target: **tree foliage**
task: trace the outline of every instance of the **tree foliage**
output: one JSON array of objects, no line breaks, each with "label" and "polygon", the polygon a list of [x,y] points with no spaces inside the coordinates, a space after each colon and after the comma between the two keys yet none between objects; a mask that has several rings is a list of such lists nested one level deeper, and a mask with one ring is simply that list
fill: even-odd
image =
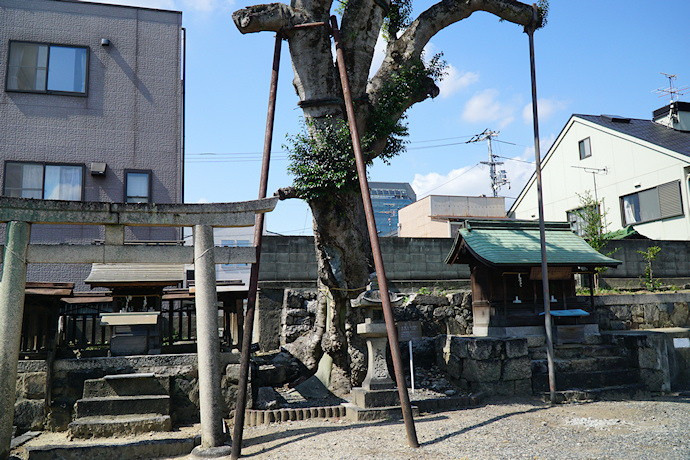
[{"label": "tree foliage", "polygon": [[[349,125],[345,120],[328,116],[323,120],[307,119],[303,121],[301,132],[293,136],[287,136],[287,143],[282,146],[288,151],[289,163],[288,172],[294,176],[293,186],[300,197],[308,201],[332,197],[334,192],[358,192],[358,179]],[[371,165],[374,158],[379,158],[385,163],[395,156],[405,151],[406,137],[408,133],[407,124],[403,122],[406,102],[425,85],[426,80],[430,78],[436,82],[440,81],[445,73],[446,64],[440,52],[427,62],[422,59],[393,73],[390,79],[381,90],[381,101],[369,114],[366,125],[367,129],[361,140],[363,150],[368,160],[367,166]],[[377,140],[386,138],[385,146],[381,152],[374,151],[373,147]]]},{"label": "tree foliage", "polygon": [[[611,251],[604,252],[604,248],[612,239],[612,235],[608,231],[608,225],[606,222],[607,209],[602,209],[603,204],[592,196],[588,189],[582,195],[577,194],[580,201],[580,207],[574,212],[582,221],[582,236],[592,248],[610,258],[619,249],[617,248]],[[604,272],[609,268],[605,267],[597,267],[595,272],[600,273]]]},{"label": "tree foliage", "polygon": [[660,246],[651,246],[645,251],[636,251],[642,255],[646,262],[644,275],[640,277],[643,284],[647,290],[652,291],[658,290],[661,286],[660,280],[655,278],[653,274],[652,263],[656,258],[661,250]]}]

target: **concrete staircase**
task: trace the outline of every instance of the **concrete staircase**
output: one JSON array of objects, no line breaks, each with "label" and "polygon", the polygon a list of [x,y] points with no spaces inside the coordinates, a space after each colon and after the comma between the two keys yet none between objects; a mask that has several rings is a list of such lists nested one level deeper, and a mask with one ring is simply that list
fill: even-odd
[{"label": "concrete staircase", "polygon": [[75,420],[69,424],[69,433],[76,438],[104,437],[134,434],[153,431],[171,431],[170,402],[170,377],[157,376],[151,373],[141,374],[129,374],[109,375],[99,379],[86,380],[84,384],[83,398],[75,402]]},{"label": "concrete staircase", "polygon": [[[645,387],[641,382],[639,369],[631,364],[632,360],[628,349],[618,344],[613,344],[601,335],[589,335],[583,344],[570,344],[554,345],[557,399],[561,401],[573,400],[630,399],[644,396],[647,392]],[[529,354],[532,361],[532,375],[533,393],[548,396],[549,388],[547,356],[544,337],[529,340]]]}]

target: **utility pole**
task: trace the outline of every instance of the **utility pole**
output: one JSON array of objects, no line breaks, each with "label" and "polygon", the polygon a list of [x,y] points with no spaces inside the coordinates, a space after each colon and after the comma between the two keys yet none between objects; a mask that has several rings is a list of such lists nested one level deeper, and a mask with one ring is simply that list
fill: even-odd
[{"label": "utility pole", "polygon": [[500,157],[492,153],[492,137],[496,137],[499,133],[498,131],[492,131],[486,128],[483,132],[474,136],[465,143],[472,143],[486,140],[488,145],[488,156],[489,160],[480,162],[490,166],[490,178],[493,197],[498,197],[498,190],[504,185],[509,184],[507,178],[507,174],[505,170],[497,170],[497,167],[505,163],[496,160]]}]

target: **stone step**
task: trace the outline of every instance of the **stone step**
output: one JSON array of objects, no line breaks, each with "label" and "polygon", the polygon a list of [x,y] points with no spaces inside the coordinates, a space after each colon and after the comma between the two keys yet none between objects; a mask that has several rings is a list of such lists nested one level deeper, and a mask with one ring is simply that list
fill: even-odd
[{"label": "stone step", "polygon": [[83,438],[125,436],[155,431],[170,431],[172,427],[171,418],[169,415],[154,414],[134,414],[136,415],[98,416],[91,416],[79,418],[68,425],[69,433],[76,438]]},{"label": "stone step", "polygon": [[170,415],[170,396],[164,395],[145,395],[143,396],[125,396],[105,397],[85,398],[78,400],[75,404],[75,408],[76,418],[95,416],[121,415],[136,414],[145,414],[154,413],[164,415]]},{"label": "stone step", "polygon": [[[556,389],[560,390],[581,389],[585,390],[590,389],[633,384],[639,383],[639,370],[633,369],[612,369],[614,370],[570,373],[556,373]],[[548,374],[537,374],[532,376],[533,392],[537,394],[549,390]]]},{"label": "stone step", "polygon": [[[641,399],[648,398],[651,394],[642,383],[625,385],[596,388],[584,390],[579,389],[559,391],[556,392],[556,402],[560,403],[564,402],[610,400],[608,401],[620,400]],[[550,402],[550,392],[543,392],[542,397],[545,402]]]},{"label": "stone step", "polygon": [[127,374],[111,375],[98,379],[91,379],[84,381],[83,398],[90,398],[116,396],[157,395],[169,395],[171,378],[168,376],[157,376],[151,372],[144,374]]},{"label": "stone step", "polygon": [[[558,345],[554,346],[554,354],[556,358],[563,359],[572,359],[590,357],[596,357],[627,356],[628,352],[625,348],[615,345],[599,344],[595,345],[579,344],[569,344],[565,345]],[[531,359],[546,359],[547,355],[546,346],[537,348],[530,348],[528,352]]]},{"label": "stone step", "polygon": [[168,438],[162,439],[143,440],[135,438],[123,442],[119,440],[105,439],[99,442],[89,441],[75,441],[70,443],[55,445],[57,444],[25,446],[27,460],[48,460],[61,459],[68,460],[97,459],[120,460],[164,458],[176,458],[190,453],[194,447],[200,443],[200,437],[182,437],[171,431]]},{"label": "stone step", "polygon": [[[629,365],[628,359],[624,357],[614,356],[602,356],[600,357],[593,357],[569,359],[560,359],[556,358],[554,361],[556,372],[567,373],[576,373],[596,371],[601,371],[617,369],[627,369]],[[540,374],[548,374],[548,368],[547,359],[536,359],[531,361],[531,366],[533,375]]]}]

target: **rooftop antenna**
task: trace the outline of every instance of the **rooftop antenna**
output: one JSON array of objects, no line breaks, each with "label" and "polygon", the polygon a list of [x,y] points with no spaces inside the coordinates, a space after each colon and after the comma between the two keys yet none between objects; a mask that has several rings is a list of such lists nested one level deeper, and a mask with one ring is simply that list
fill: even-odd
[{"label": "rooftop antenna", "polygon": [[674,82],[677,78],[677,75],[660,72],[660,73],[669,79],[669,88],[658,88],[653,92],[660,93],[661,98],[670,94],[668,127],[673,129],[674,123],[678,122],[677,104],[674,103],[678,101],[678,95],[684,95],[686,90],[688,90],[690,87],[676,88],[674,86]]},{"label": "rooftop antenna", "polygon": [[510,189],[510,184],[507,178],[507,172],[504,170],[497,170],[496,167],[505,163],[496,160],[500,157],[492,153],[492,138],[497,136],[500,132],[485,129],[482,133],[475,135],[465,143],[472,143],[486,140],[488,144],[488,149],[489,161],[483,161],[479,163],[489,165],[490,169],[490,178],[493,197],[498,197],[498,190],[504,185],[508,184]]},{"label": "rooftop antenna", "polygon": [[670,94],[670,103],[672,104],[678,100],[678,96],[683,95],[690,87],[676,88],[674,86],[674,81],[679,76],[675,74],[670,74],[662,72],[659,73],[663,75],[669,79],[669,88],[659,88],[653,91],[656,93],[660,93],[659,97],[663,97]]}]

